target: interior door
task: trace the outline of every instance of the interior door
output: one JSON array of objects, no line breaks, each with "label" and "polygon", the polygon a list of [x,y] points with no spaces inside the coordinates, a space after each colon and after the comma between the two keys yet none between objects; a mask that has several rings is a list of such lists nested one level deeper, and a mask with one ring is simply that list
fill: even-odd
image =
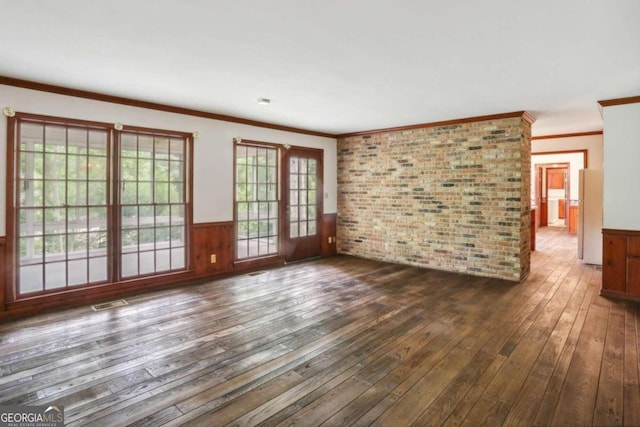
[{"label": "interior door", "polygon": [[546,192],[546,186],[543,186],[543,175],[544,171],[543,167],[539,166],[537,168],[537,190],[538,206],[540,213],[540,226],[548,226],[548,210]]},{"label": "interior door", "polygon": [[290,148],[285,154],[285,158],[283,171],[285,179],[283,180],[285,188],[284,194],[285,210],[283,232],[283,250],[286,261],[290,261],[319,256],[321,252],[321,245],[320,234],[322,206],[322,174],[323,154],[322,150],[297,148]]}]

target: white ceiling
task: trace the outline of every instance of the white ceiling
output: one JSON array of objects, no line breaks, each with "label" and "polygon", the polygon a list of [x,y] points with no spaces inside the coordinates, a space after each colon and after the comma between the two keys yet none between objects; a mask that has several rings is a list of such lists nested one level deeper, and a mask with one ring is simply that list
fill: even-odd
[{"label": "white ceiling", "polygon": [[[602,130],[598,100],[640,95],[640,0],[490,0],[478,1],[444,0],[121,0],[0,0],[0,28],[4,37],[0,47],[0,75],[196,109],[261,121],[334,134],[525,110],[537,118],[532,132],[536,135]],[[270,106],[257,105],[256,99],[266,97],[274,100]]]}]

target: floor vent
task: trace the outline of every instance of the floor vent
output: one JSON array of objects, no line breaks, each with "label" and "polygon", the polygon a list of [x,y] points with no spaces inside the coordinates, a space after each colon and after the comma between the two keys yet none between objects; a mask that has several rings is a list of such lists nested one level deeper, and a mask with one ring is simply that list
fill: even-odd
[{"label": "floor vent", "polygon": [[128,303],[123,299],[115,301],[114,301],[98,304],[92,306],[93,311],[101,311],[123,306],[128,305]]},{"label": "floor vent", "polygon": [[266,273],[266,271],[262,270],[261,271],[257,271],[248,273],[246,274],[250,276],[255,276],[262,275]]}]

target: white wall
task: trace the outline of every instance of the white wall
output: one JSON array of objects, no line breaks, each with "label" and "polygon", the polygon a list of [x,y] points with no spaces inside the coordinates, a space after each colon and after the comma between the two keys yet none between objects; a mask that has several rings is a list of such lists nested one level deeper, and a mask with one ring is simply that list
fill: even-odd
[{"label": "white wall", "polygon": [[[324,149],[324,191],[327,196],[324,200],[324,213],[337,213],[337,172],[336,139],[306,135],[184,115],[72,97],[8,86],[0,84],[0,109],[10,107],[19,112],[113,123],[187,132],[197,132],[201,135],[194,142],[194,223],[226,221],[233,221],[233,137],[246,139]],[[0,235],[5,235],[6,193],[5,171],[7,147],[7,119],[0,115],[0,164],[4,166],[0,176]]]},{"label": "white wall", "polygon": [[588,135],[584,136],[579,136],[559,138],[541,139],[532,140],[532,153],[579,150],[587,150],[588,154],[588,167],[592,169],[602,169],[603,161],[603,135]]},{"label": "white wall", "polygon": [[[584,168],[583,157],[583,153],[566,153],[564,154],[532,155],[531,159],[532,171],[532,177],[536,177],[536,165],[546,164],[569,163],[570,173],[569,179],[570,193],[569,198],[576,201],[579,197],[579,170]],[[547,198],[564,198],[564,190],[556,190],[550,189]],[[532,178],[532,189],[531,198],[535,197],[535,180]],[[543,170],[543,187],[544,189],[546,178],[546,174]]]},{"label": "white wall", "polygon": [[638,188],[640,181],[640,103],[604,107],[604,195],[603,227],[611,229],[632,230],[640,230],[640,192]]},{"label": "white wall", "polygon": [[[561,138],[538,139],[532,140],[532,153],[538,153],[579,150],[587,150],[587,167],[591,169],[603,169],[603,135],[599,135],[592,135],[565,137]],[[582,154],[532,155],[532,177],[536,175],[533,168],[535,163],[570,163],[571,173],[570,179],[571,191],[570,198],[576,201],[579,197],[579,193],[578,182],[579,184],[578,170],[582,168],[581,164]],[[532,199],[535,193],[534,188],[535,183],[532,182]]]}]

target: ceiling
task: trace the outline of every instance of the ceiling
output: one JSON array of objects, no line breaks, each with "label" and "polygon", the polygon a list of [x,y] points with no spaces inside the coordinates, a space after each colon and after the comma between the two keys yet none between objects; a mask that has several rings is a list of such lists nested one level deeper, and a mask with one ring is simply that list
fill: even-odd
[{"label": "ceiling", "polygon": [[[112,0],[99,2],[82,0],[0,0],[0,26],[5,39],[0,45],[0,75],[160,103],[333,134],[337,134],[525,110],[537,118],[533,128],[533,135],[583,132],[603,129],[597,100],[640,95],[640,0],[496,0],[474,1],[419,0],[153,0]],[[255,102],[262,97],[273,100],[268,107]]]}]

